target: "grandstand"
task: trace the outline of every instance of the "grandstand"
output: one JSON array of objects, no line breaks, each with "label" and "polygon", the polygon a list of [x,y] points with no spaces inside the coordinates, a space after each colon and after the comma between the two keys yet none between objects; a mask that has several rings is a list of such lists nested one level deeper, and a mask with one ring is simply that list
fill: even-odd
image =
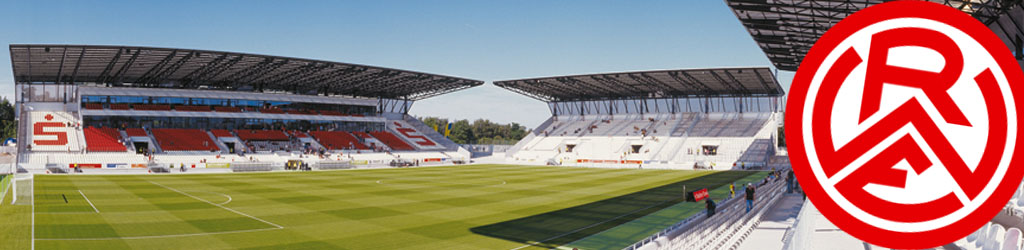
[{"label": "grandstand", "polygon": [[19,167],[38,171],[47,167],[130,168],[171,164],[202,168],[209,163],[219,166],[257,161],[263,164],[282,165],[290,161],[313,163],[341,161],[358,164],[387,164],[396,159],[440,163],[466,161],[471,154],[407,114],[414,101],[480,85],[481,81],[396,69],[307,59],[203,50],[126,46],[56,45],[9,45],[16,84],[16,111],[20,120],[18,136],[27,142],[18,145]]},{"label": "grandstand", "polygon": [[529,135],[507,151],[504,157],[512,162],[580,166],[736,169],[767,166],[776,149],[776,139],[781,118],[778,104],[784,92],[769,68],[714,68],[697,69],[608,73],[496,81],[496,85],[548,103],[552,116]]}]

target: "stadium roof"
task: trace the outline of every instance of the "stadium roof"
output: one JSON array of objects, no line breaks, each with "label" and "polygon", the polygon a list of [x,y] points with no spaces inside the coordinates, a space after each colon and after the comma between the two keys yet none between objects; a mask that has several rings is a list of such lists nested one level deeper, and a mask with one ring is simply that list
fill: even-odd
[{"label": "stadium roof", "polygon": [[[884,2],[876,0],[726,0],[727,4],[775,66],[781,70],[795,71],[803,58],[817,39],[836,23],[854,12],[872,5]],[[942,0],[932,0],[968,13],[986,25],[991,24],[1010,8],[1019,4],[1021,0],[972,0],[964,1]]]},{"label": "stadium roof", "polygon": [[536,99],[548,102],[654,98],[690,97],[697,96],[780,96],[785,93],[768,67],[752,67],[750,68],[724,68],[647,71],[560,76],[500,81],[493,82],[495,85]]},{"label": "stadium roof", "polygon": [[44,45],[19,44],[9,45],[15,81],[19,83],[93,83],[104,86],[197,89],[214,89],[265,92],[285,92],[299,94],[317,94],[417,100],[481,85],[482,81],[389,68],[307,59],[229,52],[203,50],[128,46],[70,45]]}]

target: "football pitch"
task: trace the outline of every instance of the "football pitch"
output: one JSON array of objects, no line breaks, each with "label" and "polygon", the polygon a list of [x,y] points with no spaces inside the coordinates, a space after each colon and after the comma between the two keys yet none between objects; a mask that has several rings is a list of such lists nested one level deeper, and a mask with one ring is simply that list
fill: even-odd
[{"label": "football pitch", "polygon": [[702,210],[704,204],[683,202],[682,189],[710,188],[712,197],[720,199],[728,193],[728,183],[756,182],[766,176],[766,172],[724,171],[636,170],[502,165],[468,165],[460,166],[390,169],[256,173],[163,175],[34,175],[34,205],[10,205],[12,195],[7,195],[0,208],[0,248],[7,249],[534,249],[561,247],[588,249],[620,249]]}]

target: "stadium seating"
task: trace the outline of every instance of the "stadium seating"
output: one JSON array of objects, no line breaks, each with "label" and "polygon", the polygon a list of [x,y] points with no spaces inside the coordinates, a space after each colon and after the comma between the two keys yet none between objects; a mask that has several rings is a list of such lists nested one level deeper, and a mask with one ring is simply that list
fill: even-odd
[{"label": "stadium seating", "polygon": [[291,114],[308,115],[314,115],[318,114],[314,111],[310,110],[290,110],[286,111],[287,114]]},{"label": "stadium seating", "polygon": [[695,124],[689,131],[690,137],[739,137],[754,136],[764,125],[768,118],[769,114],[746,114],[738,113],[734,114],[730,113],[728,114],[709,114]]},{"label": "stadium seating", "polygon": [[141,110],[162,111],[168,111],[172,110],[170,105],[162,104],[134,104],[133,107],[134,110]]},{"label": "stadium seating", "polygon": [[234,136],[230,131],[222,129],[212,129],[211,132],[215,137],[234,137]]},{"label": "stadium seating", "polygon": [[288,141],[289,137],[283,131],[277,130],[253,130],[239,129],[235,131],[239,138],[245,141]]},{"label": "stadium seating", "polygon": [[296,138],[305,138],[309,137],[306,133],[299,131],[290,131],[289,134]]},{"label": "stadium seating", "polygon": [[359,140],[347,132],[341,131],[313,131],[309,133],[323,146],[330,150],[350,149],[350,145],[356,149],[367,149],[369,148],[359,142]]},{"label": "stadium seating", "polygon": [[715,215],[710,218],[705,218],[705,212],[701,212],[696,215],[698,219],[675,229],[665,235],[669,238],[667,244],[660,246],[666,249],[735,249],[760,222],[762,217],[783,193],[784,182],[776,181],[763,186],[758,187],[757,193],[761,198],[756,199],[750,212],[745,212],[745,203],[742,202],[743,196],[738,193],[736,198],[722,203]]},{"label": "stadium seating", "polygon": [[214,109],[217,112],[228,112],[237,113],[242,112],[242,109],[239,107],[235,107],[219,106],[215,106]]},{"label": "stadium seating", "polygon": [[102,128],[88,127],[83,130],[86,142],[86,150],[92,152],[122,152],[127,150],[127,149],[120,139],[120,132],[113,128]]},{"label": "stadium seating", "polygon": [[360,138],[365,139],[372,139],[373,137],[369,134],[365,132],[359,131],[356,131],[352,132],[352,134]]},{"label": "stadium seating", "polygon": [[84,103],[83,106],[84,109],[89,109],[98,110],[103,109],[103,105],[100,103]]},{"label": "stadium seating", "polygon": [[393,134],[389,132],[385,131],[374,131],[369,133],[389,147],[394,150],[414,150],[416,149],[403,141]]},{"label": "stadium seating", "polygon": [[1016,228],[1010,228],[1006,233],[1005,237],[1005,241],[1004,241],[1001,249],[1005,249],[1020,250],[1022,247],[1022,233],[1020,229]]},{"label": "stadium seating", "polygon": [[130,104],[118,103],[113,103],[109,105],[111,110],[127,110],[131,109],[131,105]]},{"label": "stadium seating", "polygon": [[152,129],[151,132],[163,151],[216,151],[220,150],[216,143],[212,140],[206,132],[198,129],[179,129],[165,128],[163,129]]},{"label": "stadium seating", "polygon": [[324,110],[319,112],[322,115],[339,116],[347,116],[347,115],[341,112],[337,111]]},{"label": "stadium seating", "polygon": [[125,129],[127,136],[132,137],[148,137],[148,134],[141,128],[128,128],[126,129]]},{"label": "stadium seating", "polygon": [[277,108],[261,108],[260,107],[259,112],[263,113],[278,114],[282,114],[286,113],[282,110]]},{"label": "stadium seating", "polygon": [[185,111],[202,112],[206,112],[211,111],[211,107],[209,106],[203,106],[183,105],[178,105],[173,108],[177,111]]}]

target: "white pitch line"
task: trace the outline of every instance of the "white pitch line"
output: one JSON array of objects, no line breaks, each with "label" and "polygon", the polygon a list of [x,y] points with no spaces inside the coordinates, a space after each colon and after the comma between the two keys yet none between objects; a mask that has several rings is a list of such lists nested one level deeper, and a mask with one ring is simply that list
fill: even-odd
[{"label": "white pitch line", "polygon": [[94,210],[96,213],[100,213],[100,212],[89,199],[81,190],[78,190],[78,191],[82,196],[90,205]]},{"label": "white pitch line", "polygon": [[[34,187],[31,187],[33,190],[29,190],[31,191],[31,197],[30,195],[32,205],[31,212],[32,212],[31,217],[31,250],[34,250],[36,238],[35,237],[35,200],[34,193]],[[33,186],[34,186],[34,180],[33,182]],[[16,193],[13,195],[17,195]]]},{"label": "white pitch line", "polygon": [[191,192],[200,192],[205,193],[216,194],[224,197],[227,198],[227,201],[218,204],[223,205],[224,205],[233,201],[233,198],[229,195],[222,193],[209,191],[195,190]]},{"label": "white pitch line", "polygon": [[114,240],[127,240],[144,239],[167,238],[199,236],[216,235],[223,234],[244,233],[253,232],[275,230],[282,229],[284,228],[266,228],[262,229],[242,230],[233,231],[217,232],[204,233],[184,234],[168,235],[146,236],[120,237],[96,238],[49,238],[37,239],[43,241],[91,241]]},{"label": "white pitch line", "polygon": [[279,229],[284,228],[284,227],[274,223],[243,213],[233,209],[229,208],[223,206],[200,198],[181,191],[155,182],[149,181],[151,183],[165,188],[170,190],[187,196],[197,200],[202,201],[207,203],[221,208],[237,214],[245,216],[250,218],[273,226]]},{"label": "white pitch line", "polygon": [[574,233],[603,224],[634,213],[638,211],[644,210],[667,202],[668,201],[663,201],[658,203],[626,213],[610,219],[589,225],[585,227],[581,228],[559,235],[548,238],[534,243],[531,243],[515,248],[509,250],[516,250],[532,246],[536,246],[547,241],[565,236]]}]

